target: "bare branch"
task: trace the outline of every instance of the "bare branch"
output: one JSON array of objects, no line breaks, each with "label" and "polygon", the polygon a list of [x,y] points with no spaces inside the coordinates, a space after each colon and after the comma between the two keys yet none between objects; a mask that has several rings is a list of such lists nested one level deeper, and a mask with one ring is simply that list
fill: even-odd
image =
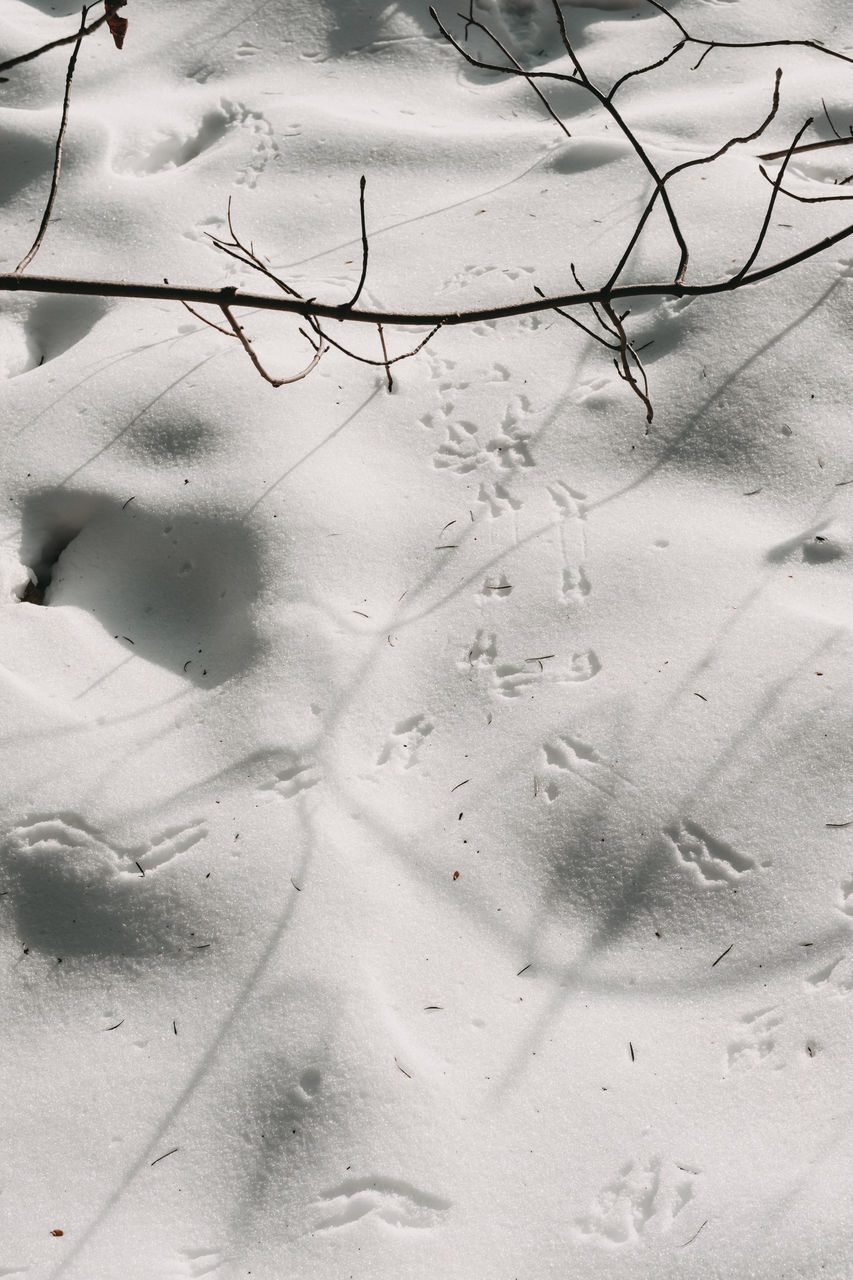
[{"label": "bare branch", "polygon": [[191,314],[206,326],[213,329],[227,337],[232,338],[237,336],[232,329],[226,329],[210,320],[204,316],[187,302],[182,301],[182,306]]},{"label": "bare branch", "polygon": [[595,86],[587,75],[575,53],[569,38],[559,0],[551,0],[563,45],[582,84],[602,105],[614,121],[655,183],[680,254],[676,279],[682,278],[686,270],[689,255],[688,248],[662,177],[658,172],[645,150],[611,99]]},{"label": "bare branch", "polygon": [[836,139],[844,141],[849,141],[852,139],[843,139],[842,136],[838,131],[829,113],[825,100],[821,97],[821,104],[825,117],[830,128]]},{"label": "bare branch", "polygon": [[686,40],[681,40],[674,46],[670,52],[652,64],[627,72],[612,85],[607,97],[611,100],[615,94],[628,80],[655,70],[664,65],[684,47]]},{"label": "bare branch", "polygon": [[[466,40],[468,33],[468,29],[472,26],[482,31],[488,38],[492,40],[512,65],[511,68],[496,68],[504,71],[513,70],[524,78],[537,96],[547,112],[568,139],[572,136],[568,128],[553,108],[535,82],[538,73],[531,73],[526,71],[492,31],[472,17],[466,19]],[[454,38],[441,23],[433,9],[430,9],[432,14],[441,32],[454,48],[464,56],[469,57]]]},{"label": "bare branch", "polygon": [[[759,126],[750,134],[730,139],[710,155],[683,162],[666,172],[662,179],[662,186],[668,182],[675,176],[689,168],[714,162],[736,145],[748,143],[761,136],[775,117],[779,107],[779,94],[782,72],[777,68],[770,111]],[[629,242],[609,280],[610,286],[615,283],[625,266],[655,205],[660,189],[656,189],[652,194],[636,226]],[[675,279],[681,283],[686,272],[687,262],[685,258]]]},{"label": "bare branch", "polygon": [[[557,314],[566,319],[579,328],[595,341],[606,348],[613,350],[619,350],[619,343],[611,343],[568,312],[568,311],[556,306],[553,309]],[[539,296],[544,298],[544,294],[538,286],[534,285],[534,290]],[[594,308],[591,308],[596,315]]]},{"label": "bare branch", "polygon": [[209,232],[205,233],[215,247],[243,264],[256,270],[268,278],[286,293],[295,298],[303,297],[286,282],[274,274],[255,252],[253,245],[247,246],[241,241],[234,228],[232,217],[232,199],[229,195],[227,206],[227,225],[232,238],[230,242],[225,241]]},{"label": "bare branch", "polygon": [[791,156],[826,149],[853,145],[853,137],[841,137],[836,139],[830,139],[795,147],[792,151],[788,148],[768,153],[759,154],[758,158],[765,161],[770,161],[790,155]]},{"label": "bare branch", "polygon": [[[0,292],[24,291],[65,295],[164,300],[201,304],[237,306],[358,323],[440,328],[460,326],[488,320],[499,320],[552,310],[556,307],[570,308],[613,300],[640,297],[697,297],[718,295],[761,282],[805,262],[853,236],[853,223],[764,268],[702,284],[668,281],[619,285],[537,298],[501,306],[450,312],[421,312],[365,310],[348,312],[338,305],[320,303],[315,299],[301,299],[240,292],[233,286],[217,289],[120,281],[31,276],[13,273],[0,275]],[[385,364],[363,358],[366,363]]]},{"label": "bare branch", "polygon": [[369,247],[366,229],[364,200],[365,194],[366,178],[362,174],[360,181],[359,205],[362,243],[362,267],[361,276],[353,297],[347,305],[349,309],[354,307],[361,294],[366,280],[368,264]]},{"label": "bare branch", "polygon": [[390,394],[393,390],[393,379],[391,374],[383,328],[382,324],[378,324],[377,327],[382,348],[388,389]]},{"label": "bare branch", "polygon": [[61,121],[56,143],[54,163],[50,190],[40,225],[34,241],[28,252],[16,267],[16,273],[21,274],[37,254],[47,231],[57,193],[61,168],[62,150],[68,119],[72,81],[80,48],[86,32],[85,22],[89,10],[84,6],[81,12],[81,21],[67,69]]},{"label": "bare branch", "polygon": [[420,352],[443,326],[443,322],[435,323],[428,333],[414,348],[395,357],[388,358],[383,335],[383,322],[376,322],[382,338],[382,343],[386,358],[378,360],[363,356],[342,345],[323,330],[314,316],[308,316],[309,323],[320,338],[344,354],[358,362],[377,367],[383,367],[387,370],[389,366],[398,362],[412,357]]},{"label": "bare branch", "polygon": [[775,180],[766,211],[764,220],[752,252],[743,267],[733,278],[738,281],[743,278],[757,258],[768,230],[773,210],[787,165],[800,139],[813,122],[813,118],[808,118],[796,135],[781,165]]},{"label": "bare branch", "polygon": [[315,344],[300,328],[300,333],[307,338],[314,349],[314,356],[308,365],[297,374],[287,378],[277,379],[272,377],[265,369],[258,358],[247,335],[233,315],[230,308],[227,304],[221,304],[221,310],[232,330],[257,371],[271,385],[276,388],[294,383],[307,377],[317,365],[325,352],[328,348],[321,344]]},{"label": "bare branch", "polygon": [[[626,382],[642,402],[646,410],[646,424],[652,424],[654,413],[650,398],[648,381],[644,367],[636,350],[629,341],[623,325],[624,316],[619,316],[608,302],[603,302],[603,308],[619,338],[619,357],[613,361],[620,378]],[[632,362],[640,376],[640,383],[636,377]]]},{"label": "bare branch", "polygon": [[812,39],[781,39],[746,42],[737,42],[701,39],[690,35],[680,21],[658,0],[645,0],[678,27],[686,42],[708,46],[694,67],[695,70],[711,51],[718,48],[741,49],[776,47],[804,47],[853,64],[853,58]]},{"label": "bare branch", "polygon": [[[788,197],[800,203],[809,204],[853,200],[853,194],[841,195],[814,196],[810,197],[800,195],[787,189],[772,179],[761,164],[758,170],[770,185],[776,185],[779,193]],[[851,180],[852,174],[837,185],[841,186],[847,185]]]}]

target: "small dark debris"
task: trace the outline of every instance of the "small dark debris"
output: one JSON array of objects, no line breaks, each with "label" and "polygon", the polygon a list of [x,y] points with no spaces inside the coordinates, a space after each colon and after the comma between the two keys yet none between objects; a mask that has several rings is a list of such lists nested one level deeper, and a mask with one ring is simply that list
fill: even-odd
[{"label": "small dark debris", "polygon": [[711,967],[715,967],[723,958],[729,954],[732,949],[734,944],[732,943],[722,952],[712,964]]},{"label": "small dark debris", "polygon": [[150,1167],[152,1167],[162,1160],[175,1153],[180,1149],[176,1147],[168,1151],[162,1155],[158,1157],[151,1163]]}]

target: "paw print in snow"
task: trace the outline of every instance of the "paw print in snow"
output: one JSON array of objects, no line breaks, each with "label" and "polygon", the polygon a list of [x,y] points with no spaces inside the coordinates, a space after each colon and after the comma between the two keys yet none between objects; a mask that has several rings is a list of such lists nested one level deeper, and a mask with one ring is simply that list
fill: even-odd
[{"label": "paw print in snow", "polygon": [[664,1163],[660,1156],[653,1156],[644,1162],[632,1160],[623,1166],[617,1177],[600,1191],[588,1212],[575,1220],[579,1238],[608,1246],[620,1246],[636,1242],[653,1226],[659,1234],[667,1232],[675,1219],[694,1197],[694,1185],[698,1171],[670,1162]]}]

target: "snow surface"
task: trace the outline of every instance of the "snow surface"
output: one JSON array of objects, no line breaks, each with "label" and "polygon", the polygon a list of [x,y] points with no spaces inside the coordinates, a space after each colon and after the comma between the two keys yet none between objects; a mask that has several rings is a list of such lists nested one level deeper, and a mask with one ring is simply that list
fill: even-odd
[{"label": "snow surface", "polygon": [[[0,1275],[11,1280],[605,1278],[849,1276],[853,1163],[853,825],[853,512],[850,353],[853,240],[757,287],[704,300],[637,299],[630,322],[647,364],[656,414],[652,426],[600,347],[553,313],[445,331],[394,377],[330,351],[310,378],[277,391],[259,379],[239,347],[175,305],[16,293],[0,295],[3,454],[0,547],[0,927],[2,931]],[[131,0],[124,52],[99,31],[80,50],[57,213],[31,272],[259,288],[258,277],[213,249],[231,195],[235,226],[299,290],[337,303],[359,279],[358,178],[366,173],[371,255],[363,306],[457,310],[558,292],[606,278],[642,208],[649,182],[603,112],[570,85],[548,90],[568,141],[524,82],[473,70],[438,35],[423,0]],[[812,49],[716,50],[694,71],[695,47],[621,90],[618,101],[656,162],[671,166],[754,128],[769,109],[776,65],[783,67],[781,111],[765,136],[672,184],[692,246],[689,280],[722,279],[749,255],[769,195],[755,156],[784,147],[809,114],[815,141],[853,124],[853,67]],[[30,245],[48,189],[68,48],[16,68],[0,88],[1,271],[11,271]],[[734,41],[809,36],[853,53],[853,12],[831,0],[671,0],[692,34]],[[564,11],[586,69],[603,83],[665,54],[679,34],[652,6],[605,1]],[[477,10],[527,65],[567,69],[545,0],[483,0]],[[0,0],[0,59],[75,29],[72,0]],[[779,201],[760,264],[844,226],[849,207]],[[246,320],[274,373],[293,373],[311,355],[295,320],[265,314]],[[788,181],[800,194],[832,194],[853,163],[841,147],[797,157]],[[678,260],[666,223],[656,214],[625,278],[664,278]],[[375,329],[340,334],[377,359]],[[387,330],[396,352],[416,334]],[[441,14],[461,38],[452,0]]]}]

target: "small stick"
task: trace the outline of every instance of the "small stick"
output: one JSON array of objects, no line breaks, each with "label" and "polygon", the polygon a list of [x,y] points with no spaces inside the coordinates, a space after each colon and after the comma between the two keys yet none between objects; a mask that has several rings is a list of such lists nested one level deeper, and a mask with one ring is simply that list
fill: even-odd
[{"label": "small stick", "polygon": [[363,174],[360,179],[360,189],[359,202],[362,244],[362,272],[357,288],[350,302],[346,306],[346,310],[354,307],[362,291],[366,280],[368,261],[369,248],[366,230],[365,213],[365,194],[366,178]]},{"label": "small stick", "polygon": [[382,323],[377,325],[383,354],[384,364],[389,394],[393,391],[393,381],[390,368]]},{"label": "small stick", "polygon": [[457,784],[451,789],[451,793],[458,789],[462,786],[467,784],[471,779],[467,779]]},{"label": "small stick", "polygon": [[155,1164],[175,1153],[180,1149],[176,1147],[158,1157],[151,1163],[150,1167],[154,1167]]},{"label": "small stick", "polygon": [[715,967],[721,960],[727,956],[732,949],[734,944],[731,944],[722,952],[712,964],[711,967]]}]

